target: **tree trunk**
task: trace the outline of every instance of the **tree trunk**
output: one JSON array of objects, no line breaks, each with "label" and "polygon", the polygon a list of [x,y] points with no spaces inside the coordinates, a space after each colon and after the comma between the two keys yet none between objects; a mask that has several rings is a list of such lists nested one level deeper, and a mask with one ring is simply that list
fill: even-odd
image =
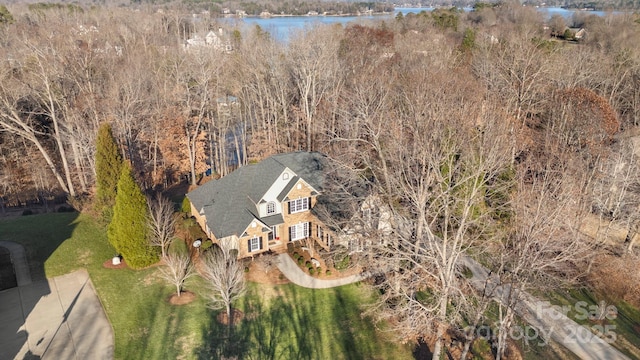
[{"label": "tree trunk", "polygon": [[228,326],[227,331],[228,329],[228,334],[227,334],[230,338],[233,325],[233,321],[232,308],[230,302],[227,302],[226,307],[227,318]]},{"label": "tree trunk", "polygon": [[436,340],[434,344],[434,347],[432,356],[432,360],[438,360],[440,359],[440,355],[442,351],[443,339],[444,334],[446,325],[443,323],[439,323],[437,327]]},{"label": "tree trunk", "polygon": [[84,170],[83,169],[79,146],[73,137],[69,140],[71,141],[71,145],[73,153],[74,161],[78,177],[80,183],[81,189],[85,194],[87,192],[87,188]]}]

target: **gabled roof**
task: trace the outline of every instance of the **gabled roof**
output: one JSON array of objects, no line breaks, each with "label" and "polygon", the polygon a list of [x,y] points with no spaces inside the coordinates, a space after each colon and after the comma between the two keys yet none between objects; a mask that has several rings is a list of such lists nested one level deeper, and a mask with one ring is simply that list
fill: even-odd
[{"label": "gabled roof", "polygon": [[[286,188],[290,188],[300,177],[320,192],[322,188],[324,155],[316,152],[295,152],[291,153],[281,154],[272,156],[256,164],[248,165],[242,167],[220,179],[207,182],[187,194],[188,198],[198,211],[206,216],[208,227],[218,239],[234,235],[240,236],[253,219],[259,218],[256,205],[286,168],[294,172],[297,176],[292,176]],[[269,220],[269,225],[275,225],[273,218]]]}]

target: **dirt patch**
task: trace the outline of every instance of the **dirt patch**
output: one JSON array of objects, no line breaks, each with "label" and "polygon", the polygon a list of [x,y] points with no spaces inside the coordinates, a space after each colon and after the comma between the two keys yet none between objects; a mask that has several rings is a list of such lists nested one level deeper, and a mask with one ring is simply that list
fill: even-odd
[{"label": "dirt patch", "polygon": [[113,264],[112,259],[109,259],[103,263],[103,267],[105,268],[112,269],[121,269],[128,268],[124,259],[121,259],[120,264],[116,265]]},{"label": "dirt patch", "polygon": [[[244,313],[241,311],[237,309],[232,309],[232,311],[233,323],[237,324],[238,323],[244,318]],[[222,324],[227,325],[229,324],[229,320],[227,316],[226,311],[220,313],[217,317],[217,321]]]},{"label": "dirt patch", "polygon": [[176,293],[174,293],[168,297],[168,301],[170,304],[175,305],[185,305],[190,303],[194,301],[196,297],[196,294],[190,291],[184,290],[179,297]]}]

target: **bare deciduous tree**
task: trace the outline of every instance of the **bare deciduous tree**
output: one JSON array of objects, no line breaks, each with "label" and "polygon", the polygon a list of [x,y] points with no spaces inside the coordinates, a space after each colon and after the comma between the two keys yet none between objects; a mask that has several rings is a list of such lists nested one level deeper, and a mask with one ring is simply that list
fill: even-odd
[{"label": "bare deciduous tree", "polygon": [[[503,119],[482,110],[482,103],[472,89],[460,83],[443,69],[442,73],[417,70],[409,77],[414,85],[407,85],[398,100],[395,122],[401,125],[395,141],[387,143],[385,149],[388,153],[390,176],[395,194],[390,207],[394,209],[397,225],[390,240],[377,248],[374,258],[379,260],[378,269],[384,269],[385,282],[380,285],[385,289],[380,304],[384,315],[393,318],[396,329],[405,339],[435,334],[434,359],[438,359],[442,351],[444,335],[451,324],[459,323],[461,312],[467,302],[465,291],[470,286],[460,274],[458,260],[476,243],[486,238],[493,223],[491,207],[497,192],[493,187],[504,172],[508,171],[510,150],[502,126]],[[452,87],[463,88],[469,92],[452,94],[445,90]],[[455,111],[446,104],[458,104]]]},{"label": "bare deciduous tree", "polygon": [[181,296],[183,286],[186,280],[196,274],[193,264],[187,251],[172,251],[166,256],[164,256],[164,260],[165,266],[161,267],[160,270],[162,278],[176,287],[176,292],[177,296]]},{"label": "bare deciduous tree", "polygon": [[580,223],[586,212],[584,202],[580,201],[585,194],[581,192],[585,184],[576,184],[576,180],[569,172],[549,165],[539,171],[524,164],[518,177],[517,191],[513,195],[511,203],[511,232],[492,249],[494,264],[493,271],[501,287],[500,297],[501,302],[497,343],[497,359],[503,358],[506,347],[507,334],[514,319],[516,306],[521,302],[526,291],[533,289],[552,290],[576,280],[582,275],[588,261],[593,254],[593,248],[579,231]]},{"label": "bare deciduous tree", "polygon": [[153,198],[148,198],[147,202],[149,209],[148,217],[149,235],[149,240],[151,245],[160,247],[162,256],[164,259],[167,255],[167,250],[173,239],[175,232],[176,220],[174,208],[174,204],[168,199],[159,193]]},{"label": "bare deciduous tree", "polygon": [[211,301],[211,307],[215,309],[225,308],[229,328],[229,332],[233,325],[233,318],[232,303],[243,295],[245,291],[244,269],[241,262],[237,258],[235,251],[231,251],[223,243],[222,246],[214,246],[209,249],[202,258],[202,266],[201,271],[211,290],[209,297]]}]

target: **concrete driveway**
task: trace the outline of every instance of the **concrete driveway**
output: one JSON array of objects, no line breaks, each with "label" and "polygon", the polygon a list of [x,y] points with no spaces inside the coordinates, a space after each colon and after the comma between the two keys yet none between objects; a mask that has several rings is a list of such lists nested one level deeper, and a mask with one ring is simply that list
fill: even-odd
[{"label": "concrete driveway", "polygon": [[114,339],[113,331],[86,271],[79,270],[72,273],[43,281],[33,282],[0,292],[0,360],[11,359],[113,359]]}]

